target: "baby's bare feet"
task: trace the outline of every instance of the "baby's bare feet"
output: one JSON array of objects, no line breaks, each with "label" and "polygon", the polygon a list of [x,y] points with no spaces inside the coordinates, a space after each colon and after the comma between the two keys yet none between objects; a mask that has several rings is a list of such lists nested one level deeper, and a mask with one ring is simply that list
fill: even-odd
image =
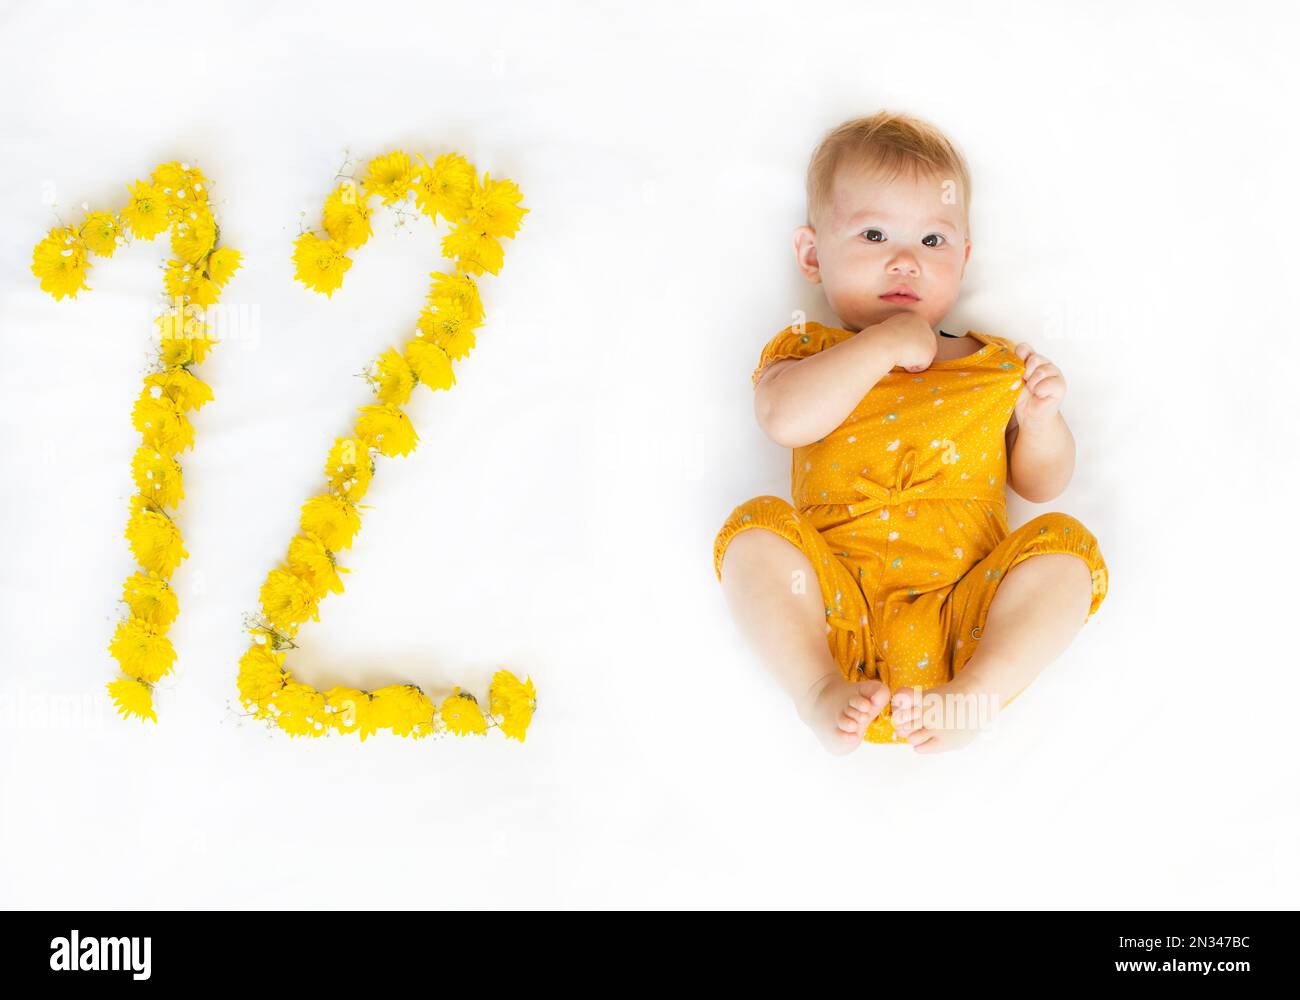
[{"label": "baby's bare feet", "polygon": [[896,733],[909,742],[917,753],[930,754],[960,749],[969,745],[982,730],[987,728],[996,714],[995,695],[956,680],[923,690],[912,687],[899,688],[891,698],[891,719]]},{"label": "baby's bare feet", "polygon": [[805,706],[799,713],[829,753],[837,755],[848,754],[863,744],[866,728],[889,702],[889,689],[878,680],[850,682],[837,675],[828,675],[809,692]]}]

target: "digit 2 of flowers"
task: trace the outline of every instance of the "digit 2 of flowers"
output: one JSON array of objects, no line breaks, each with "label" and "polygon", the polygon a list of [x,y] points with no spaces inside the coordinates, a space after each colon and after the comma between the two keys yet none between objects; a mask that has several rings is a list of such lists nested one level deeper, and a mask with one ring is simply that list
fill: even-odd
[{"label": "digit 2 of flowers", "polygon": [[433,163],[395,151],[371,160],[363,180],[345,178],[323,203],[323,234],[303,232],[294,246],[295,277],[310,289],[332,296],[352,263],[348,255],[371,238],[372,198],[399,211],[412,201],[435,223],[442,217],[452,228],[441,240],[441,254],[455,263],[451,273],[435,271],[413,335],[400,349],[389,347],[365,370],[376,402],[359,408],[351,436],[336,438],[324,462],[325,489],[302,504],[298,534],[290,541],[284,561],[270,572],[260,590],[261,613],[247,618],[252,642],[240,661],[238,687],[241,704],[255,717],[293,736],[321,737],[333,733],[357,733],[362,741],[381,729],[403,737],[485,734],[490,727],[522,742],[537,703],[533,683],[501,668],[492,677],[486,713],[473,695],[457,687],[438,703],[415,684],[393,684],[370,691],[339,685],[323,692],[295,678],[284,662],[302,623],[318,619],[319,604],[328,594],[344,592],[337,552],[350,547],[360,527],[362,503],[376,469],[375,455],[391,458],[410,454],[419,438],[403,409],[418,384],[437,391],[455,385],[452,363],[469,355],[484,314],[475,276],[498,273],[504,257],[500,239],[514,237],[527,210],[519,205],[522,195],[511,180],[479,179],[474,166],[455,152],[438,156]]},{"label": "digit 2 of flowers", "polygon": [[92,256],[108,258],[131,237],[150,240],[169,229],[173,257],[164,266],[163,286],[170,304],[155,321],[159,336],[158,353],[132,410],[132,422],[143,438],[130,464],[137,493],[132,497],[125,535],[139,567],[124,583],[122,600],[128,613],[118,624],[107,649],[120,665],[120,676],[107,684],[109,695],[123,718],[157,721],[153,700],[155,684],[173,669],[176,653],[166,633],[179,614],[179,603],[170,578],[187,553],[175,517],[184,496],[182,470],[176,456],[193,445],[195,432],[188,415],[214,398],[211,389],[193,373],[215,343],[206,312],[241,263],[240,251],[220,245],[220,230],[210,204],[207,179],[198,168],[187,163],[169,162],[158,165],[149,178],[128,184],[130,199],[119,211],[87,211],[79,223],[54,226],[34,248],[32,270],[42,289],[60,300],[91,288],[86,282]]}]

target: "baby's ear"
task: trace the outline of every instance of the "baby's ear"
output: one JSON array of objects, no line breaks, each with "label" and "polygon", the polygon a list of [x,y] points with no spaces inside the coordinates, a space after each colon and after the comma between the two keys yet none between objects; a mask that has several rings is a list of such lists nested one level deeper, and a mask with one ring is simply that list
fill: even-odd
[{"label": "baby's ear", "polygon": [[812,283],[820,283],[820,269],[815,242],[816,238],[815,232],[809,225],[803,225],[795,229],[793,236],[793,247],[797,265],[805,277]]}]

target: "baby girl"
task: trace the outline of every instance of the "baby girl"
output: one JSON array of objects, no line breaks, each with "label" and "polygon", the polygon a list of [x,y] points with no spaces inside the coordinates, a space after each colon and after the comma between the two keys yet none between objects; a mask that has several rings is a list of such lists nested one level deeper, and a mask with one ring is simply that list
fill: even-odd
[{"label": "baby girl", "polygon": [[796,264],[809,282],[821,285],[838,327],[799,321],[767,342],[753,376],[756,420],[773,441],[792,450],[792,504],[772,495],[753,498],[734,509],[715,538],[714,568],[738,628],[828,751],[846,754],[864,741],[906,744],[923,755],[964,747],[1062,651],[1104,600],[1108,573],[1097,540],[1081,522],[1062,512],[1045,513],[1014,530],[1007,529],[1005,489],[1038,504],[1057,498],[1072,478],[1076,446],[1060,409],[1067,383],[1059,367],[1024,343],[973,330],[959,336],[938,328],[956,301],[970,252],[970,177],[964,158],[937,128],[911,117],[883,112],[843,124],[829,133],[812,156],[807,178],[807,220],[793,233]]}]

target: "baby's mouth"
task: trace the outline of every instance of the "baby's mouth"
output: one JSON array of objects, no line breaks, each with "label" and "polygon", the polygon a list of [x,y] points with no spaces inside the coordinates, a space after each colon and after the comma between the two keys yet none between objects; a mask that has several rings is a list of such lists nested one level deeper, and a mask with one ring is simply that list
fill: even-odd
[{"label": "baby's mouth", "polygon": [[903,304],[919,302],[920,298],[910,293],[902,293],[890,292],[880,296],[880,298],[887,302]]}]

